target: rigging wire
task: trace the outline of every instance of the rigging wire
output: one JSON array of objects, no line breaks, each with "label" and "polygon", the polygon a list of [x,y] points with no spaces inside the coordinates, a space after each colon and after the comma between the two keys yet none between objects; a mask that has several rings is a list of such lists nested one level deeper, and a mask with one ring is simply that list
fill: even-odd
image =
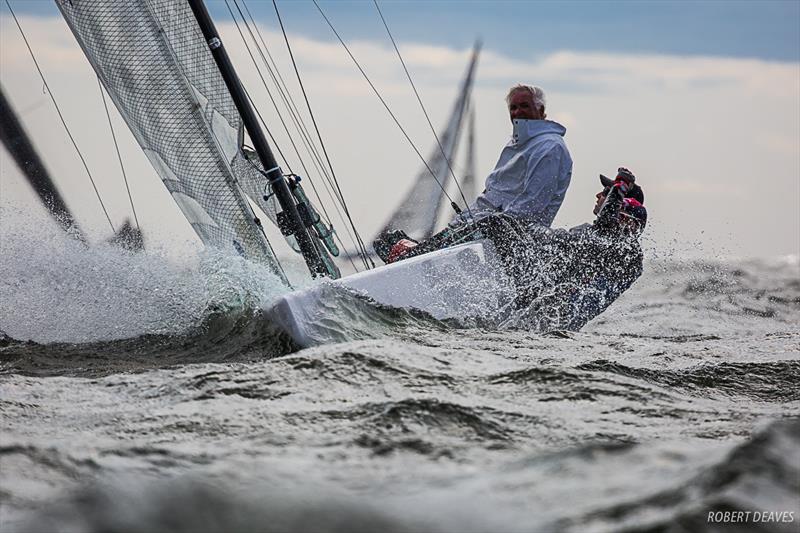
[{"label": "rigging wire", "polygon": [[[310,116],[332,175],[334,183],[342,199],[343,196],[324,143],[314,116],[303,84],[289,42],[277,5],[276,0],[272,0],[273,5],[285,40],[298,82],[302,91]],[[346,204],[344,202],[342,206],[352,227],[359,245],[360,251],[366,268],[370,268],[370,263],[375,266],[373,261],[369,257],[364,244],[355,226]],[[316,6],[316,0],[314,2]]]},{"label": "rigging wire", "polygon": [[103,87],[99,75],[97,78],[100,92],[104,108],[107,118],[120,167],[126,188],[130,204],[137,229],[141,232],[140,226],[129,185],[129,184],[115,133],[107,104]]},{"label": "rigging wire", "polygon": [[[302,116],[274,59],[267,46],[259,27],[256,23],[245,0],[241,0],[259,37],[261,44],[255,38],[249,24],[238,6],[238,0],[234,1],[267,69],[285,105],[289,112],[296,129],[300,134],[304,146],[310,155],[313,165],[323,180],[323,184],[327,193],[333,201],[333,206],[347,233],[354,248],[358,250],[358,246],[339,206],[345,204],[345,199],[337,194],[335,188],[316,147],[312,140]],[[302,157],[297,153],[319,205],[321,206],[326,219],[326,223],[330,225],[330,217],[316,187],[314,180],[310,179],[310,175]],[[347,250],[338,233],[334,232],[335,237],[343,249]],[[358,270],[348,254],[348,259],[356,271]],[[287,130],[287,135],[292,136]]]},{"label": "rigging wire", "polygon": [[[260,69],[250,49],[250,46],[245,38],[237,20],[233,13],[227,0],[225,0],[226,5],[236,26],[245,47],[257,72],[279,118],[294,150],[306,175],[310,175],[296,145],[271,92],[264,79]],[[245,25],[261,56],[274,83],[278,86],[273,73],[266,61],[262,52],[255,38],[251,29],[238,5],[237,0],[233,0]],[[287,159],[281,154],[290,173],[294,173]],[[279,92],[283,100],[286,106],[286,98],[278,85]],[[267,125],[260,114],[259,114],[262,124]],[[295,119],[295,126],[297,127],[296,118],[292,114],[292,118]],[[252,104],[252,99],[250,99]]]},{"label": "rigging wire", "polygon": [[[295,126],[301,134],[305,144],[306,138],[309,138],[305,124],[302,120],[280,72],[265,42],[260,30],[244,0],[241,1],[250,18],[250,23],[246,18],[239,5],[239,0],[233,0],[234,3],[262,60],[285,106],[289,111]],[[255,37],[251,24],[255,29],[259,37],[261,44]],[[311,152],[316,150],[312,143],[310,150],[308,145],[305,147]],[[266,61],[268,56],[271,61]]]},{"label": "rigging wire", "polygon": [[[275,264],[269,266],[276,266],[282,275],[282,279],[291,290],[293,287],[287,276],[283,267],[275,252],[257,215],[249,201],[247,196],[233,174],[229,162],[225,161],[225,166],[230,173],[230,177],[225,177],[225,182],[230,186],[231,190],[243,211],[246,209],[251,216],[251,220],[262,236],[266,247],[269,251]],[[182,62],[178,60],[170,42],[165,39],[165,43],[175,59],[175,63],[180,71],[187,84],[189,83],[189,75],[186,71],[185,66]],[[209,133],[220,155],[226,153],[221,142],[213,128],[209,126]],[[194,102],[198,109],[203,109],[195,95]],[[147,4],[151,0],[144,0]],[[273,272],[276,273],[273,267]],[[205,116],[202,117],[206,120]]]},{"label": "rigging wire", "polygon": [[[260,119],[262,125],[266,131],[269,137],[272,144],[276,149],[283,163],[291,172],[291,166],[280,147],[280,146],[269,128],[261,115],[252,98],[248,93],[246,88],[244,88],[245,93],[251,105]],[[252,151],[255,151],[254,147]]]},{"label": "rigging wire", "polygon": [[[336,195],[334,187],[315,146],[308,132],[304,121],[268,48],[261,32],[244,0],[242,2],[259,37],[261,44],[255,37],[250,25],[238,5],[238,0],[233,0],[268,72],[290,114],[295,127],[299,133],[304,146],[312,158],[312,163],[323,180],[323,184],[327,193],[333,201],[333,206],[343,225],[354,248],[358,251],[358,246],[339,206],[344,203],[344,199]],[[332,227],[331,218],[313,180],[311,178],[303,158],[295,146],[295,152],[306,175],[316,198],[323,211],[323,219],[327,225]],[[334,231],[333,236],[339,243],[343,250],[347,249],[338,233]],[[360,271],[353,261],[349,253],[346,257],[356,272]],[[285,128],[287,136],[291,139],[291,133]],[[270,94],[269,89],[264,82],[264,89]],[[255,69],[260,69],[254,60]],[[280,117],[280,112],[275,105],[276,111]],[[249,46],[243,38],[245,46]],[[270,58],[268,62],[266,56]]]},{"label": "rigging wire", "polygon": [[321,8],[316,0],[312,0],[314,4],[324,19],[357,67],[374,92],[419,158],[427,169],[457,213],[460,213],[460,209],[447,192],[443,185],[420,152],[386,102],[353,55],[343,40]]},{"label": "rigging wire", "polygon": [[[241,0],[259,37],[262,46],[258,46],[258,41],[253,39],[272,78],[279,90],[280,95],[284,99],[284,103],[289,110],[297,128],[301,132],[304,143],[312,154],[315,160],[321,164],[321,159],[315,145],[311,141],[308,129],[285,81],[278,68],[276,63],[269,50],[259,27],[255,22],[252,14],[249,9],[245,0]],[[326,179],[330,179],[326,172],[323,164],[319,174],[325,174]],[[269,59],[269,63],[264,57],[264,51]],[[238,0],[233,0],[236,4],[238,10]],[[276,74],[280,84],[276,81]]]},{"label": "rigging wire", "polygon": [[[407,67],[380,8],[377,0],[372,0],[390,39],[416,97],[426,119],[431,131],[435,138],[441,153],[447,164],[448,168],[463,201],[471,217],[471,211],[467,200],[458,179],[455,174],[450,160],[445,153],[445,151],[432,123],[428,113],[423,103]],[[464,110],[462,108],[462,118]]]},{"label": "rigging wire", "polygon": [[[245,93],[264,128],[269,132],[269,130],[263,117],[260,113],[253,100],[245,88]],[[309,179],[313,190],[322,208],[326,218],[325,222],[329,226],[331,226],[330,220],[324,206],[312,181]],[[244,159],[258,172],[266,176],[260,167],[253,162],[246,158]],[[335,238],[338,240],[343,249],[346,248],[337,233],[334,231]],[[281,155],[291,174],[296,175],[292,170],[285,158]],[[350,236],[351,240],[353,240],[347,225],[345,223],[345,228]],[[305,171],[308,172],[301,158],[300,162]],[[352,261],[351,259],[350,261],[355,270],[358,271],[358,269]],[[270,132],[270,137],[274,142],[274,138]],[[336,207],[338,212],[338,208],[335,203],[333,207]],[[273,193],[268,196],[272,196]]]},{"label": "rigging wire", "polygon": [[[344,198],[338,196],[330,176],[309,133],[308,129],[274,60],[268,49],[259,29],[247,7],[246,3],[242,0],[261,41],[261,46],[255,38],[249,24],[245,19],[245,24],[273,81],[276,86],[285,106],[289,110],[290,116],[298,132],[305,148],[311,156],[313,165],[322,178],[327,192],[335,201],[334,205],[340,218],[347,229],[347,225],[336,202],[344,204]],[[321,200],[312,181],[312,187],[321,204]],[[307,177],[311,175],[303,164]],[[265,50],[270,62],[266,59],[264,52]],[[238,10],[238,0],[234,0]],[[298,152],[298,158],[303,162],[302,158]]]},{"label": "rigging wire", "polygon": [[[325,178],[327,184],[333,185],[317,148],[312,140],[307,127],[287,85],[280,72],[274,59],[267,46],[263,36],[250,11],[245,0],[241,0],[260,39],[261,45],[254,39],[264,62],[288,110],[300,134],[306,148],[312,157],[312,161],[320,174]],[[326,191],[332,196],[336,196],[336,191]],[[343,198],[336,197],[339,202],[344,202]],[[238,8],[238,0],[234,0]],[[264,56],[265,51],[269,61]]]},{"label": "rigging wire", "polygon": [[[303,169],[308,177],[309,173],[283,117],[267,84],[250,49],[250,47],[227,0],[225,0],[226,5],[235,24],[245,47],[280,120]],[[262,59],[266,65],[273,80],[276,85],[275,77],[269,67],[247,22],[236,0],[234,2],[252,39],[261,55]],[[325,222],[328,226],[331,226],[330,217],[326,210],[325,205],[321,200],[319,194],[313,181],[309,179],[313,191],[316,196],[323,211]],[[247,91],[245,90],[247,96],[259,119],[269,133],[269,130],[263,117]],[[288,161],[276,143],[276,146],[290,173],[296,175],[292,169]],[[346,224],[345,228],[350,236],[354,246],[357,246]],[[353,267],[357,272],[358,269],[349,256],[348,258]],[[345,248],[338,235],[334,231],[334,234],[341,245]],[[270,132],[270,137],[274,144],[275,140]],[[334,203],[334,207],[338,210],[338,206]],[[286,106],[286,99],[284,96],[284,103]],[[340,212],[339,213],[340,217],[344,220]],[[297,127],[296,120],[294,125]]]},{"label": "rigging wire", "polygon": [[[330,170],[330,177],[310,137],[307,133],[308,143],[311,147],[312,158],[321,174],[326,180],[332,190],[343,210],[355,237],[357,251],[366,269],[374,268],[375,264],[369,254],[351,216],[336,176],[308,99],[282,20],[276,2],[273,0],[273,4],[283,35],[292,64],[301,90],[303,94],[307,109]],[[298,109],[297,113],[303,128],[298,127],[302,133],[305,126]],[[334,204],[339,215],[344,220],[338,206]],[[347,228],[348,235],[352,236]],[[287,87],[286,91],[290,94]]]},{"label": "rigging wire", "polygon": [[65,129],[85,169],[104,214],[113,232],[116,233],[116,231],[96,185],[87,163],[66,123],[64,117],[37,61],[34,53],[10,3],[9,0],[5,0],[6,5],[11,13],[16,25],[19,30],[31,57],[50,98],[54,105],[61,122]]},{"label": "rigging wire", "polygon": [[[266,83],[260,70],[257,66],[255,59],[245,38],[238,21],[234,15],[228,0],[225,1],[226,6],[249,55],[254,65],[256,65],[256,70],[265,88],[267,88]],[[275,145],[289,171],[292,172],[290,164],[275,140],[274,136],[270,132],[270,138]],[[248,93],[247,95],[251,104],[256,111],[263,125],[266,127],[266,123],[261,116],[252,99]],[[268,88],[267,93],[277,113],[278,108],[274,98]],[[285,130],[288,135],[288,129],[285,122],[278,111],[278,116]],[[293,140],[290,135],[289,140],[297,154],[297,149]]]}]

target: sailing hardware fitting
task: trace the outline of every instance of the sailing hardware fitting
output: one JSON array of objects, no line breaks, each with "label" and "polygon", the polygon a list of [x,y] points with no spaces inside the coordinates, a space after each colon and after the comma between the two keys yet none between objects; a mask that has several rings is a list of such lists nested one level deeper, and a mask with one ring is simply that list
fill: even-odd
[{"label": "sailing hardware fitting", "polygon": [[[252,142],[264,169],[278,167],[271,149],[259,125],[246,93],[226,51],[219,38],[214,24],[202,0],[187,0],[202,33],[210,47],[210,51]],[[295,200],[285,180],[276,178],[272,185],[277,199],[284,211],[288,224],[312,276],[331,276],[332,272],[303,223],[295,206]],[[217,47],[212,47],[212,42],[220,43]]]},{"label": "sailing hardware fitting", "polygon": [[[331,255],[338,256],[340,251],[334,240],[335,232],[333,225],[327,226],[323,221],[313,205],[308,198],[299,182],[303,179],[301,176],[294,174],[283,175],[297,203],[295,207],[305,227],[313,231],[320,240]],[[276,214],[279,229],[286,236],[291,235],[291,229],[286,212],[282,211]],[[265,196],[265,200],[269,197]]]}]

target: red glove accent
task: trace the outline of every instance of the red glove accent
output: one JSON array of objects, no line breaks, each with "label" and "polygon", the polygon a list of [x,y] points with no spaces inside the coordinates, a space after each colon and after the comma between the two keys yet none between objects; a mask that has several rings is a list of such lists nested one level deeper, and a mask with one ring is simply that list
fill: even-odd
[{"label": "red glove accent", "polygon": [[634,198],[624,198],[623,203],[624,207],[643,207],[643,205],[639,201]]},{"label": "red glove accent", "polygon": [[402,239],[394,244],[390,250],[388,257],[387,264],[395,262],[401,259],[407,253],[419,244],[415,242],[407,239]]}]

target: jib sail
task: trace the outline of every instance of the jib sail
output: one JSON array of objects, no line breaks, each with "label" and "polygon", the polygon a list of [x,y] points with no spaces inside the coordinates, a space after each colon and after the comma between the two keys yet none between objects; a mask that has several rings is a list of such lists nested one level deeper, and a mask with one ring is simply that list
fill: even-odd
[{"label": "jib sail", "polygon": [[[267,240],[258,224],[242,188],[242,181],[251,181],[251,167],[242,151],[242,123],[239,115],[186,0],[58,0],[58,6],[80,45],[119,111],[175,201],[204,244],[224,250],[234,250],[249,259],[267,264],[279,277],[283,276]],[[271,219],[276,215],[273,208],[266,213]]]}]

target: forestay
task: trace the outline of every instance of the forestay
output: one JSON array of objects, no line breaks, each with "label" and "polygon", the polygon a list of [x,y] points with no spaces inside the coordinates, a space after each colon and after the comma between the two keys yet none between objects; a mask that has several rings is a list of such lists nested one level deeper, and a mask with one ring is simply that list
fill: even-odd
[{"label": "forestay", "polygon": [[278,276],[284,276],[245,196],[249,194],[275,223],[275,199],[265,201],[259,173],[245,157],[242,150],[243,131],[242,122],[186,0],[56,0],[61,12],[119,111],[172,196],[205,245],[225,250],[235,250],[246,258],[268,264]]}]

